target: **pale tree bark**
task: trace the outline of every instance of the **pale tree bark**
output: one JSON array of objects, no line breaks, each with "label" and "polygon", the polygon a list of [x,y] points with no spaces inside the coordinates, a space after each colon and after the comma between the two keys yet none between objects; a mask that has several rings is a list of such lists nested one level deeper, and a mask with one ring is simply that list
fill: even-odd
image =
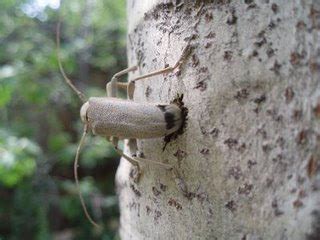
[{"label": "pale tree bark", "polygon": [[179,94],[184,94],[183,101],[188,110],[187,124],[183,134],[171,141],[163,152],[164,139],[153,139],[138,141],[139,151],[143,152],[145,158],[175,164],[188,187],[189,194],[182,193],[170,172],[153,165],[142,165],[143,174],[137,184],[129,177],[133,167],[123,159],[117,173],[117,178],[121,215],[120,236],[124,239],[314,239],[320,239],[320,86],[320,2],[316,0],[258,0],[230,1],[226,0],[194,1],[128,0],[128,53],[130,65],[138,64],[139,69],[132,77],[174,64],[189,39],[194,47],[191,54],[178,72],[151,78],[137,83],[134,99],[139,102],[158,102],[169,103]]}]

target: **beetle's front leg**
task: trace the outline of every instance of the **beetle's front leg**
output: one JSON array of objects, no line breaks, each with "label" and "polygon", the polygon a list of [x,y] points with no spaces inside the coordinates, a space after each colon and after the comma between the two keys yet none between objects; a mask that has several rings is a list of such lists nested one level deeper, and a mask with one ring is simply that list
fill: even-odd
[{"label": "beetle's front leg", "polygon": [[125,157],[125,154],[118,148],[118,144],[119,140],[117,137],[112,136],[111,138],[110,136],[110,141],[119,155],[120,155],[130,162],[130,163],[138,168],[140,168],[139,165],[139,161],[132,159],[134,158],[129,157]]},{"label": "beetle's front leg", "polygon": [[107,83],[106,88],[107,96],[110,97],[117,97],[117,88],[123,84],[119,83],[118,82],[119,77],[120,77],[132,71],[135,71],[137,68],[137,66],[132,66],[134,67],[130,67],[119,72],[114,75],[109,83]]},{"label": "beetle's front leg", "polygon": [[122,157],[123,157],[133,165],[135,169],[135,174],[132,175],[134,182],[138,182],[142,173],[139,163],[139,161],[135,160],[135,159],[128,156],[121,151],[118,147],[118,143],[119,139],[116,137],[112,136],[106,139],[111,142],[115,149],[118,154]]},{"label": "beetle's front leg", "polygon": [[118,148],[117,143],[112,138],[115,138],[111,136],[111,142],[114,146],[115,149],[117,153],[126,159],[133,164],[136,165],[136,163],[145,162],[143,163],[148,163],[152,164],[157,165],[164,168],[168,170],[170,170],[174,167],[172,165],[156,161],[139,157],[135,156],[136,157],[131,157],[126,154],[121,150]]},{"label": "beetle's front leg", "polygon": [[186,47],[182,50],[182,53],[176,63],[172,66],[166,67],[162,69],[157,70],[153,72],[148,73],[137,77],[132,80],[133,84],[136,81],[148,78],[154,76],[162,74],[171,72],[180,67],[182,64],[187,58],[190,53],[191,49],[192,49],[190,44],[188,43]]},{"label": "beetle's front leg", "polygon": [[133,95],[136,81],[146,79],[150,77],[167,73],[172,72],[176,69],[180,68],[180,67],[187,58],[190,53],[191,49],[192,49],[189,42],[186,47],[183,49],[182,53],[176,63],[172,66],[167,67],[148,73],[137,77],[132,80],[126,84],[127,88],[127,94],[129,99],[133,99]]}]

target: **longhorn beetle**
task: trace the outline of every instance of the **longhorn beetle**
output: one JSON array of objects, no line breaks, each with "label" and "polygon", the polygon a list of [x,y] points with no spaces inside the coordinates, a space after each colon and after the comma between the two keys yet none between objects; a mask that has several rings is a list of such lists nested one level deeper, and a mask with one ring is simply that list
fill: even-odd
[{"label": "longhorn beetle", "polygon": [[[139,162],[144,162],[158,165],[172,171],[178,184],[182,191],[187,192],[186,187],[179,175],[172,165],[135,156],[130,156],[126,154],[118,148],[118,141],[121,139],[144,139],[151,138],[168,137],[182,128],[184,119],[184,114],[181,108],[175,103],[167,104],[141,103],[137,103],[133,101],[133,97],[135,82],[141,80],[154,76],[174,71],[175,69],[179,69],[182,64],[189,54],[191,49],[189,42],[188,42],[176,64],[135,78],[127,83],[122,83],[118,82],[118,78],[130,72],[137,70],[137,66],[130,67],[115,74],[106,86],[107,97],[90,97],[88,100],[85,95],[79,90],[75,86],[67,76],[62,65],[60,58],[60,21],[57,25],[56,35],[57,55],[59,69],[65,81],[78,96],[83,103],[80,112],[81,119],[84,124],[84,130],[77,149],[74,164],[74,176],[79,195],[80,201],[87,219],[95,226],[100,227],[90,216],[87,209],[82,195],[80,189],[77,170],[80,152],[87,134],[90,129],[94,135],[98,135],[104,137],[112,143],[117,153],[137,167],[140,172]],[[127,91],[128,100],[121,99],[117,98],[117,88],[125,88]]]}]

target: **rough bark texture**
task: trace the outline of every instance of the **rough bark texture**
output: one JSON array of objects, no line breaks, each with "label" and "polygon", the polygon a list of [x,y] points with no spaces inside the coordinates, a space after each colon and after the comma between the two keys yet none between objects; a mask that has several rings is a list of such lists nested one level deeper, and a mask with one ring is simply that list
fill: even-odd
[{"label": "rough bark texture", "polygon": [[318,0],[255,0],[233,1],[224,0],[202,1],[160,1],[128,0],[128,20],[129,24],[128,51],[130,65],[138,64],[139,70],[132,77],[174,64],[189,38],[194,46],[194,50],[178,72],[148,79],[137,83],[134,99],[139,102],[171,102],[179,93],[184,95],[183,102],[189,110],[187,124],[183,134],[169,143],[163,152],[164,139],[153,139],[138,141],[139,150],[149,159],[175,164],[186,183],[190,192],[187,197],[180,191],[170,172],[153,165],[142,165],[143,175],[137,184],[130,177],[132,166],[123,159],[117,173],[118,190],[121,213],[121,223],[120,234],[123,239],[306,239],[320,239],[320,38],[320,4]]}]

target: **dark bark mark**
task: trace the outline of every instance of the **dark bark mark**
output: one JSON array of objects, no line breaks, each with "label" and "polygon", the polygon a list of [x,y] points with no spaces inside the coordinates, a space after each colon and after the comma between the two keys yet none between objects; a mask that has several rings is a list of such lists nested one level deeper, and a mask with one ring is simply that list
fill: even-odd
[{"label": "dark bark mark", "polygon": [[274,109],[268,109],[266,112],[267,115],[271,116],[273,120],[277,122],[281,122],[283,120],[283,116],[280,114],[278,114],[278,110]]},{"label": "dark bark mark", "polygon": [[205,78],[204,80],[202,80],[198,82],[197,83],[195,87],[194,88],[194,89],[198,89],[202,92],[206,90],[207,89],[207,85],[206,80]]},{"label": "dark bark mark", "polygon": [[210,151],[210,150],[206,148],[202,148],[204,149],[201,149],[200,153],[204,155],[208,155]]},{"label": "dark bark mark", "polygon": [[303,206],[303,202],[299,199],[295,200],[293,203],[293,207],[296,208],[301,208]]},{"label": "dark bark mark", "polygon": [[251,184],[245,183],[244,185],[238,188],[238,193],[240,194],[249,195],[252,189],[253,189],[253,185]]},{"label": "dark bark mark", "polygon": [[316,73],[320,72],[320,64],[317,62],[313,60],[310,60],[309,63],[309,68],[312,74],[313,72],[313,74]]},{"label": "dark bark mark", "polygon": [[313,109],[313,112],[316,117],[319,118],[320,118],[320,103],[319,101]]},{"label": "dark bark mark", "polygon": [[305,22],[301,21],[298,21],[296,25],[296,28],[301,31],[301,30],[305,30],[307,26]]},{"label": "dark bark mark", "polygon": [[213,137],[216,137],[214,138],[218,137],[220,130],[217,128],[212,128],[214,129],[210,130],[209,134]]},{"label": "dark bark mark", "polygon": [[263,45],[267,43],[267,41],[265,35],[265,31],[261,31],[258,35],[257,39],[254,44],[255,46],[259,48]]},{"label": "dark bark mark", "polygon": [[273,29],[277,26],[275,22],[271,20],[268,25],[268,29],[271,30]]},{"label": "dark bark mark", "polygon": [[242,143],[236,150],[241,153],[243,153],[245,151],[246,147],[246,143]]},{"label": "dark bark mark", "polygon": [[267,134],[266,130],[262,128],[258,128],[257,130],[257,134],[261,134],[262,138],[265,139],[267,138]]},{"label": "dark bark mark", "polygon": [[302,110],[298,110],[297,109],[293,110],[293,113],[292,118],[296,121],[297,121],[301,120],[302,116]]},{"label": "dark bark mark", "polygon": [[130,184],[130,188],[134,193],[137,197],[141,197],[141,192],[134,186],[136,185]]},{"label": "dark bark mark", "polygon": [[232,56],[232,51],[225,51],[224,54],[223,58],[224,60],[229,62],[230,60],[231,62]]},{"label": "dark bark mark", "polygon": [[231,212],[235,212],[237,210],[237,206],[235,202],[232,200],[231,200],[225,204],[225,207],[231,211]]},{"label": "dark bark mark", "polygon": [[154,212],[154,221],[158,222],[159,218],[163,215],[162,214],[160,211],[156,210]]},{"label": "dark bark mark", "polygon": [[276,12],[277,14],[279,9],[277,4],[275,3],[274,2],[271,6],[272,11],[276,14]]},{"label": "dark bark mark", "polygon": [[271,205],[274,210],[274,214],[275,216],[279,216],[283,214],[284,212],[280,210],[278,204],[277,199],[274,199],[271,204]]},{"label": "dark bark mark", "polygon": [[248,89],[245,88],[243,89],[238,90],[235,96],[233,97],[239,101],[243,100],[248,98],[249,94],[249,93]]},{"label": "dark bark mark", "polygon": [[312,155],[310,158],[306,167],[308,177],[311,178],[315,176],[318,169],[318,163],[316,158]]},{"label": "dark bark mark", "polygon": [[270,143],[263,143],[262,146],[262,151],[265,153],[269,153],[272,149],[272,147]]},{"label": "dark bark mark", "polygon": [[280,65],[276,59],[273,65],[270,69],[272,71],[277,75],[281,74],[280,73],[281,63]]},{"label": "dark bark mark", "polygon": [[290,56],[290,63],[294,66],[298,65],[302,62],[301,61],[304,57],[303,55],[296,52],[292,52]]},{"label": "dark bark mark", "polygon": [[147,215],[150,215],[151,211],[151,208],[148,206],[146,206],[146,211]]},{"label": "dark bark mark", "polygon": [[192,57],[192,67],[197,67],[198,66],[200,61],[199,60],[199,59],[196,54],[193,54]]},{"label": "dark bark mark", "polygon": [[211,13],[206,13],[205,15],[205,19],[207,23],[208,23],[213,20],[213,14]]},{"label": "dark bark mark", "polygon": [[145,96],[148,97],[149,97],[152,92],[152,90],[150,86],[147,86],[145,93]]},{"label": "dark bark mark", "polygon": [[253,166],[257,164],[257,162],[252,160],[248,160],[247,165],[250,170]]},{"label": "dark bark mark", "polygon": [[160,190],[164,192],[167,190],[167,186],[161,183],[160,184]]},{"label": "dark bark mark", "polygon": [[304,198],[307,197],[307,194],[305,190],[301,189],[298,194],[299,199],[300,198]]},{"label": "dark bark mark", "polygon": [[211,31],[212,32],[207,33],[209,34],[204,37],[210,39],[211,39],[215,38],[216,34],[215,33]]},{"label": "dark bark mark", "polygon": [[304,184],[305,180],[306,180],[306,178],[299,175],[297,178],[297,183],[300,185]]},{"label": "dark bark mark", "polygon": [[170,198],[168,202],[168,205],[171,206],[175,207],[177,210],[182,210],[182,205],[176,200],[172,198]]},{"label": "dark bark mark", "polygon": [[273,55],[274,57],[275,52],[274,49],[273,49],[270,47],[269,47],[266,52],[267,55],[270,59]]},{"label": "dark bark mark", "polygon": [[160,195],[161,193],[156,187],[152,187],[152,191],[153,193],[156,197]]},{"label": "dark bark mark", "polygon": [[301,130],[298,134],[296,140],[297,144],[301,145],[306,143],[307,142],[308,132],[307,130]]},{"label": "dark bark mark", "polygon": [[310,9],[309,17],[311,20],[312,24],[312,28],[316,29],[320,29],[320,10],[318,9],[313,5],[312,5]]},{"label": "dark bark mark", "polygon": [[242,172],[240,167],[239,166],[235,166],[235,167],[230,168],[228,172],[229,176],[232,176],[235,180],[239,180],[242,175]]},{"label": "dark bark mark", "polygon": [[316,210],[315,209],[312,213],[313,219],[314,219],[312,225],[312,233],[310,234],[306,234],[306,240],[319,240],[320,234],[320,211]]},{"label": "dark bark mark", "polygon": [[266,186],[267,188],[271,187],[273,183],[273,179],[269,178],[267,178],[266,181]]},{"label": "dark bark mark", "polygon": [[207,42],[204,47],[206,48],[210,48],[212,46],[212,42]]},{"label": "dark bark mark", "polygon": [[187,155],[188,154],[184,151],[180,149],[178,149],[173,155],[177,158],[180,163]]},{"label": "dark bark mark", "polygon": [[203,202],[208,200],[208,194],[204,192],[199,192],[201,193],[198,193],[195,195],[198,201],[202,204]]},{"label": "dark bark mark", "polygon": [[238,140],[237,139],[229,138],[228,139],[224,141],[224,145],[225,144],[231,149],[237,145],[238,144]]},{"label": "dark bark mark", "polygon": [[253,102],[257,104],[260,104],[266,101],[266,96],[267,95],[263,94],[262,95],[254,99]]},{"label": "dark bark mark", "polygon": [[294,96],[295,95],[293,90],[292,87],[287,87],[285,91],[285,95],[286,103],[289,104],[292,100]]},{"label": "dark bark mark", "polygon": [[236,24],[237,20],[237,18],[235,14],[235,9],[231,9],[228,17],[227,18],[226,24],[227,23],[229,25],[231,25]]}]

